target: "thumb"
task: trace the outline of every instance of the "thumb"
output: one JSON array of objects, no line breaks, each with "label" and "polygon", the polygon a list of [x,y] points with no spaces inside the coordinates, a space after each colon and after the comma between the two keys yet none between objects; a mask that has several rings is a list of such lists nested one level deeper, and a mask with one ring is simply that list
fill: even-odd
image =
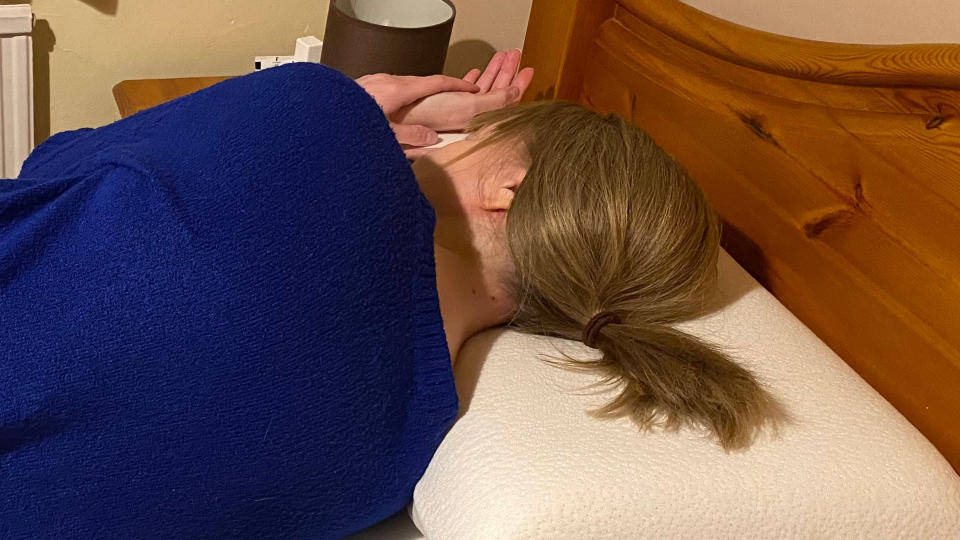
[{"label": "thumb", "polygon": [[399,143],[403,145],[416,146],[429,146],[435,144],[439,141],[439,136],[435,131],[425,126],[419,125],[410,125],[391,123],[391,126]]}]

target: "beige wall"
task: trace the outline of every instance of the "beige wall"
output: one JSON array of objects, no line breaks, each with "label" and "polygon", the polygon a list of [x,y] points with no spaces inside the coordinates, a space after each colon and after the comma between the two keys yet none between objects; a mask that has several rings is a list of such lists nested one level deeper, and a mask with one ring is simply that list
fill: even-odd
[{"label": "beige wall", "polygon": [[[32,0],[38,22],[36,30],[37,114],[38,139],[59,130],[106,124],[118,116],[109,90],[122,79],[234,74],[249,72],[254,55],[290,54],[295,37],[312,34],[322,38],[328,0]],[[684,0],[689,4],[740,24],[788,35],[833,41],[873,43],[923,42],[960,42],[960,0]],[[521,47],[532,0],[454,0],[459,10],[446,72],[459,75],[488,57],[494,50]],[[20,3],[16,0],[0,0],[0,4]]]},{"label": "beige wall", "polygon": [[809,39],[838,42],[887,44],[908,43],[960,43],[960,0],[682,0],[687,4],[727,20],[746,26],[780,34]]},{"label": "beige wall", "polygon": [[506,50],[514,48],[522,48],[530,12],[532,0],[453,0],[458,11],[453,31],[445,72],[451,75],[462,76],[471,68],[486,62],[495,50]]},{"label": "beige wall", "polygon": [[[37,94],[37,139],[62,130],[109,123],[118,117],[111,93],[112,86],[123,79],[239,74],[250,72],[255,55],[291,54],[296,37],[311,35],[322,37],[329,0],[32,0],[32,5],[38,21],[34,34]],[[454,0],[458,10],[447,71],[461,73],[469,66],[484,59],[494,50],[522,46],[531,0]],[[0,0],[4,4],[22,3],[27,0]]]}]

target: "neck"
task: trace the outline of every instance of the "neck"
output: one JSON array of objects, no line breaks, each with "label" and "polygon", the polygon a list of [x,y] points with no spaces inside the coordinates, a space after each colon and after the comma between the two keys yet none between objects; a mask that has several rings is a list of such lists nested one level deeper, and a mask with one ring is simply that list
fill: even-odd
[{"label": "neck", "polygon": [[474,254],[463,254],[435,243],[435,259],[439,302],[444,328],[452,362],[454,363],[464,343],[472,336],[482,331],[505,323],[509,320],[510,310],[508,299],[502,291],[494,289],[484,277],[480,263]]}]

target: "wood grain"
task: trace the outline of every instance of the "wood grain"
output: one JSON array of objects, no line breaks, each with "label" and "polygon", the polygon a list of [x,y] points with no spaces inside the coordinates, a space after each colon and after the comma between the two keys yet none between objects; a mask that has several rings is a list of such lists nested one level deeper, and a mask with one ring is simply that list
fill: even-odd
[{"label": "wood grain", "polygon": [[710,15],[675,0],[620,0],[622,7],[680,43],[729,62],[758,70],[800,79],[853,85],[882,86],[917,86],[955,88],[960,87],[960,45],[875,45],[843,44],[806,40],[777,35],[737,25]]},{"label": "wood grain", "polygon": [[[951,45],[871,46],[813,42],[773,35],[733,25],[672,0],[621,0],[614,5],[582,0],[564,13],[579,14],[562,40],[555,35],[539,46],[544,57],[548,47],[583,50],[589,62],[561,64],[550,78],[577,87],[564,95],[600,111],[619,113],[645,129],[698,179],[725,222],[724,245],[733,256],[912,422],[960,470],[960,119],[960,47]],[[546,0],[536,0],[533,5],[545,10]]]},{"label": "wood grain", "polygon": [[590,42],[595,31],[603,21],[614,14],[615,0],[553,0],[532,2],[530,20],[536,23],[528,25],[523,54],[524,65],[536,66],[537,74],[523,101],[547,99],[575,100],[582,82],[580,78],[589,59],[590,49],[578,45]]},{"label": "wood grain", "polygon": [[125,118],[143,110],[211,86],[228,78],[229,77],[199,77],[195,78],[153,79],[133,80],[125,80],[113,87],[113,92],[121,117]]}]

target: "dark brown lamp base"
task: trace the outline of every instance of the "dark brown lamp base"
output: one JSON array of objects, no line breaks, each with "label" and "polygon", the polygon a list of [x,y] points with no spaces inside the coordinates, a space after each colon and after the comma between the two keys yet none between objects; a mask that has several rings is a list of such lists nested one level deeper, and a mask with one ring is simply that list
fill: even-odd
[{"label": "dark brown lamp base", "polygon": [[374,73],[423,76],[442,73],[456,12],[455,7],[450,0],[332,0],[330,3],[321,59],[322,63],[340,71],[352,78]]}]

